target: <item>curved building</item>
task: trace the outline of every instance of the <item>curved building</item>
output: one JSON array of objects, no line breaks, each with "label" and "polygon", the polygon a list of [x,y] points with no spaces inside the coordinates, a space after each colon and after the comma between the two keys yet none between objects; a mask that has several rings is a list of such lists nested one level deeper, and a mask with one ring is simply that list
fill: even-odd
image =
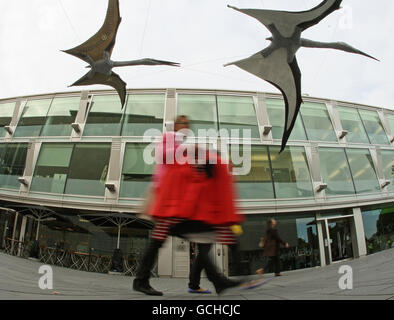
[{"label": "curved building", "polygon": [[[284,104],[281,96],[273,93],[188,89],[128,89],[127,105],[122,111],[115,91],[86,91],[13,98],[0,101],[0,125],[5,128],[0,134],[0,237],[2,250],[15,255],[28,256],[38,242],[40,249],[39,258],[45,262],[85,270],[105,272],[113,268],[134,275],[138,256],[147,241],[152,223],[135,217],[153,173],[153,164],[144,160],[148,147],[170,126],[177,114],[189,115],[197,141],[202,139],[199,129],[209,130],[208,143],[215,148],[229,150],[236,169],[245,172],[236,176],[239,208],[247,217],[239,240],[240,258],[238,266],[230,249],[216,244],[212,253],[218,266],[227,274],[252,274],[263,264],[263,250],[258,247],[260,237],[264,235],[267,219],[275,217],[281,237],[291,245],[281,251],[282,270],[289,270],[326,265],[342,259],[355,258],[394,246],[394,111],[380,108],[306,96],[286,149],[279,154],[284,121]],[[172,237],[161,250],[155,272],[161,276],[188,277],[193,244]],[[121,267],[113,266],[117,254],[125,257]],[[234,133],[226,136],[222,132]],[[235,151],[240,144],[242,150]]]}]

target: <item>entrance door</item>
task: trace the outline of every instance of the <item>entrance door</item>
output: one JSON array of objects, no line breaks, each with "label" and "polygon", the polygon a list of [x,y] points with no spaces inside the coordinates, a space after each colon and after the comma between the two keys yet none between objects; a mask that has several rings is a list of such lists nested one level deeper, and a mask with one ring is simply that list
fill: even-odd
[{"label": "entrance door", "polygon": [[323,228],[324,245],[325,249],[326,260],[330,263],[354,257],[353,256],[352,241],[350,225],[350,218],[343,218],[339,219],[325,219],[325,228]]}]

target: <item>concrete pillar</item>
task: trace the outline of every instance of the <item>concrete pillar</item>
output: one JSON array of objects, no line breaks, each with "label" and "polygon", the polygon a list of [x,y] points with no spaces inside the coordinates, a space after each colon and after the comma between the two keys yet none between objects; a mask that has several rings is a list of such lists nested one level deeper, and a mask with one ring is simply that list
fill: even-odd
[{"label": "concrete pillar", "polygon": [[79,108],[76,117],[74,121],[73,129],[71,135],[72,141],[79,140],[82,135],[85,124],[87,117],[88,109],[90,101],[91,103],[89,96],[89,91],[82,91],[81,94],[81,98]]},{"label": "concrete pillar", "polygon": [[357,258],[364,256],[367,254],[367,250],[366,245],[364,227],[362,217],[362,213],[360,208],[353,208],[353,217],[351,220],[351,226],[352,240],[354,257]]},{"label": "concrete pillar", "polygon": [[319,250],[321,265],[322,267],[327,265],[326,259],[325,256],[325,250],[323,233],[324,221],[321,220],[316,222],[317,226],[318,237],[319,245]]},{"label": "concrete pillar", "polygon": [[[105,197],[106,201],[108,201],[112,203],[116,203],[119,195],[120,183],[121,169],[122,171],[121,165],[121,161],[122,151],[121,149],[122,145],[120,137],[112,138],[111,152],[108,169],[107,179],[106,184]],[[123,152],[124,154],[124,149]]]},{"label": "concrete pillar", "polygon": [[265,94],[263,93],[258,93],[257,96],[256,114],[260,131],[261,141],[266,143],[268,142],[273,143],[272,128],[271,129],[268,134],[264,134],[264,129],[271,126],[269,118],[266,104],[265,99]]}]

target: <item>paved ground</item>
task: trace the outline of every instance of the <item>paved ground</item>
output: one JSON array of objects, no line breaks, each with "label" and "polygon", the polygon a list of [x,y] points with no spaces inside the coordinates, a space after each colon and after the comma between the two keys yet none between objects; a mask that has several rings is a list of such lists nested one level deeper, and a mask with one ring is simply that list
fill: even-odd
[{"label": "paved ground", "polygon": [[[131,289],[132,277],[83,272],[70,269],[53,266],[54,284],[54,290],[41,290],[38,286],[38,281],[41,276],[38,272],[41,263],[7,255],[0,252],[0,300],[7,300],[21,299],[56,300],[73,299],[82,300],[100,300],[105,299],[126,300],[225,300],[344,300],[376,299],[381,300],[394,300],[394,248],[370,256],[331,265],[327,267],[302,270],[282,273],[284,276],[275,278],[259,288],[248,290],[231,289],[219,296],[215,294],[207,295],[195,295],[186,293],[187,279],[154,278],[151,282],[152,286],[164,292],[164,297],[151,297],[135,292]],[[340,290],[338,284],[340,276],[338,272],[340,265],[350,265],[353,269],[353,290]],[[213,289],[212,284],[204,277],[201,285],[206,288]]]}]

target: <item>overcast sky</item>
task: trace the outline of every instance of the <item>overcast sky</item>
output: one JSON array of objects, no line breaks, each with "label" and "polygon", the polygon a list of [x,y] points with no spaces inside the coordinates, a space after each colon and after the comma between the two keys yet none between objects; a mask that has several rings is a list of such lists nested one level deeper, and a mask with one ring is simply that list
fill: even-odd
[{"label": "overcast sky", "polygon": [[[122,19],[112,60],[130,60],[148,57],[182,63],[182,68],[147,66],[122,68],[115,70],[127,83],[127,88],[165,88],[169,87],[186,88],[227,89],[278,92],[272,85],[234,66],[223,67],[223,64],[247,57],[261,50],[270,43],[264,39],[271,35],[264,26],[254,19],[228,8],[227,3],[242,8],[261,8],[294,11],[307,10],[319,4],[322,0],[119,0]],[[94,34],[101,26],[105,17],[108,0],[1,0],[0,8],[0,99],[25,95],[90,89],[106,89],[102,86],[66,88],[87,72],[85,62],[60,51],[77,46]],[[311,96],[341,100],[394,109],[394,18],[394,0],[369,1],[365,0],[343,0],[342,9],[333,13],[319,24],[303,33],[304,38],[321,41],[343,41],[378,58],[381,62],[356,55],[334,50],[301,48],[296,55],[302,72],[302,92]]]}]

